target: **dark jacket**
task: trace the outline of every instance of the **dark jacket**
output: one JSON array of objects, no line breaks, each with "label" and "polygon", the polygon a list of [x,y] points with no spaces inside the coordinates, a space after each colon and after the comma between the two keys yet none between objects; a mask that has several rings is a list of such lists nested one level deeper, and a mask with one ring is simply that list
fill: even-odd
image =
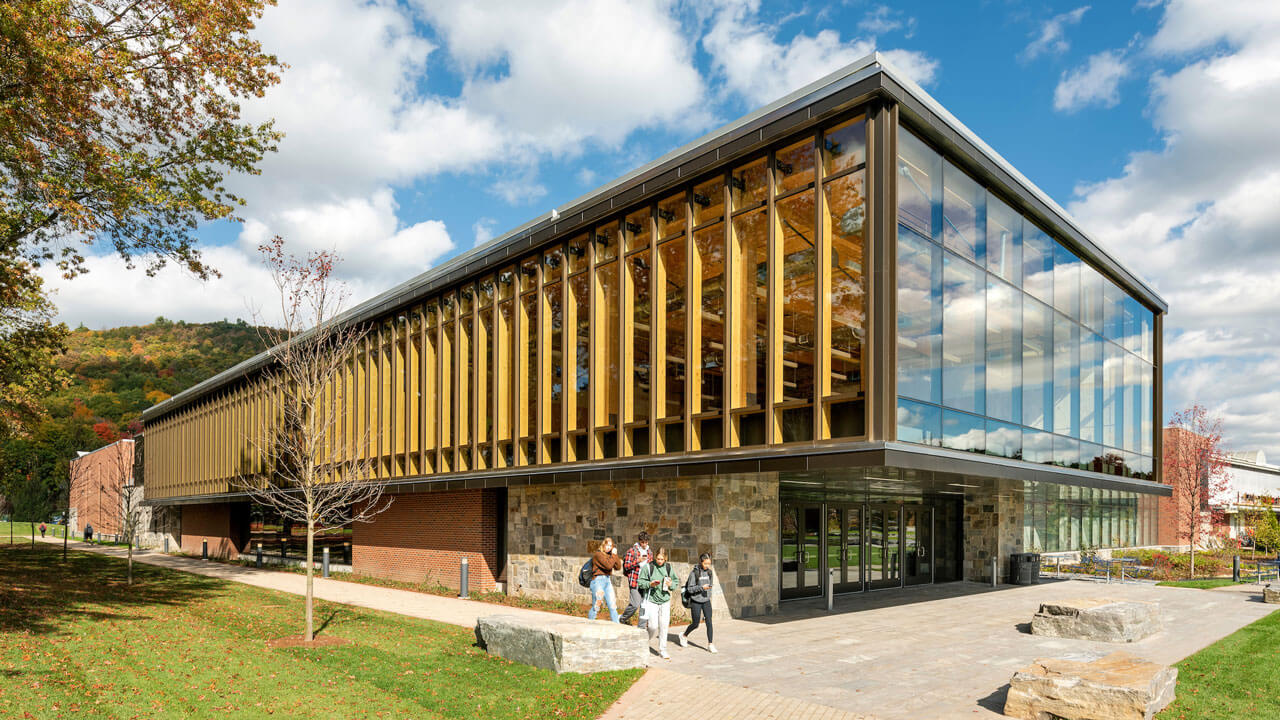
[{"label": "dark jacket", "polygon": [[686,589],[690,602],[705,603],[710,601],[710,591],[703,589],[704,585],[714,585],[714,572],[709,569],[703,569],[700,565],[696,565],[691,572],[686,582]]}]

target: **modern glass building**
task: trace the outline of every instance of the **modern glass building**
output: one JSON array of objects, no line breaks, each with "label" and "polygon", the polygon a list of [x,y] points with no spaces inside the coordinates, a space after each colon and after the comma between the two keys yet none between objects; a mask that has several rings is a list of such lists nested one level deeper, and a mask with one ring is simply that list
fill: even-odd
[{"label": "modern glass building", "polygon": [[[989,581],[1011,552],[1154,543],[1160,450],[1161,324],[1166,305],[1147,285],[1093,242],[1061,209],[921,90],[875,54],[355,308],[345,320],[369,328],[365,346],[330,387],[330,399],[344,410],[331,438],[348,456],[374,459],[376,479],[389,483],[397,499],[385,515],[350,530],[354,571],[449,584],[464,556],[481,585],[552,598],[579,594],[575,572],[591,546],[609,534],[624,542],[644,529],[681,564],[710,551],[719,570],[718,607],[737,616],[774,612],[781,600],[822,595],[830,577],[839,593],[963,579]],[[251,512],[233,480],[264,471],[250,441],[274,422],[273,395],[261,382],[264,354],[146,411],[148,501],[182,507],[184,544],[213,538],[219,552],[243,551]]]}]

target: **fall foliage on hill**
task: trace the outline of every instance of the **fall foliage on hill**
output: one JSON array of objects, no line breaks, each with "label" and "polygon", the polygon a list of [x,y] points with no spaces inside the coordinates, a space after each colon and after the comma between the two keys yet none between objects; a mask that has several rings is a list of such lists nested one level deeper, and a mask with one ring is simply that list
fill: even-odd
[{"label": "fall foliage on hill", "polygon": [[[79,451],[92,450],[140,430],[139,416],[145,409],[260,352],[264,348],[257,329],[243,321],[202,323],[174,322],[161,317],[151,324],[102,330],[75,328],[66,339],[67,351],[57,361],[70,377],[70,383],[43,398],[47,416],[36,424],[29,437],[14,438],[0,444],[0,488],[26,487],[34,495],[17,504],[55,508],[59,485],[65,481],[68,461]],[[19,482],[29,475],[38,482]]]}]

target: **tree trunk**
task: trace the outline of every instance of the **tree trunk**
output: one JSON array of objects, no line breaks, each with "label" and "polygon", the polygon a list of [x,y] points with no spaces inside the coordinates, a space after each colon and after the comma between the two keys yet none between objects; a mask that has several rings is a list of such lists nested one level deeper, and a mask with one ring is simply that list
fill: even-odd
[{"label": "tree trunk", "polygon": [[127,582],[128,586],[132,584],[132,567],[133,545],[132,538],[127,536],[128,541],[128,559]]},{"label": "tree trunk", "polygon": [[314,639],[313,624],[313,587],[314,573],[313,562],[315,525],[312,519],[308,517],[307,528],[306,555],[306,584],[305,607],[305,622],[306,626],[305,639],[309,643]]},{"label": "tree trunk", "polygon": [[1190,545],[1190,579],[1194,580],[1195,576],[1195,544],[1193,539]]},{"label": "tree trunk", "polygon": [[69,527],[69,511],[65,519],[64,530],[63,559],[64,563],[67,559],[68,549],[68,540],[70,532]]},{"label": "tree trunk", "polygon": [[33,549],[35,548],[36,542],[35,536],[36,532],[35,523],[31,521],[31,544]]}]

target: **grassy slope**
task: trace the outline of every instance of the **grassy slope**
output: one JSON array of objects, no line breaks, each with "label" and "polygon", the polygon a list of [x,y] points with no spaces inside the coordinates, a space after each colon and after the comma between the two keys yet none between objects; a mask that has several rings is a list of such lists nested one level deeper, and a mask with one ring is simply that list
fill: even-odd
[{"label": "grassy slope", "polygon": [[1212,579],[1184,580],[1175,580],[1163,581],[1156,584],[1160,586],[1189,588],[1200,589],[1211,589],[1233,585],[1237,584],[1230,578],[1216,578]]},{"label": "grassy slope", "polygon": [[1280,718],[1280,613],[1272,613],[1178,663],[1179,674],[1176,701],[1159,715],[1159,720],[1183,720],[1219,718]]},{"label": "grassy slope", "polygon": [[323,634],[351,639],[352,644],[338,648],[267,650],[265,640],[299,632],[303,602],[297,596],[136,564],[137,585],[124,586],[122,562],[75,551],[65,567],[52,547],[0,547],[0,712],[0,716],[133,718],[138,717],[261,717],[270,713],[285,717],[338,718],[395,717],[430,718],[595,718],[641,674],[635,671],[586,676],[557,675],[488,656],[476,647],[471,629],[317,601],[317,615]]},{"label": "grassy slope", "polygon": [[[0,544],[8,544],[11,529],[16,542],[18,537],[30,539],[32,533],[32,524],[27,522],[16,522],[12,523],[0,521]],[[47,524],[47,537],[54,537],[61,538],[64,526],[60,525]],[[39,536],[39,521],[35,525],[34,535]]]}]

